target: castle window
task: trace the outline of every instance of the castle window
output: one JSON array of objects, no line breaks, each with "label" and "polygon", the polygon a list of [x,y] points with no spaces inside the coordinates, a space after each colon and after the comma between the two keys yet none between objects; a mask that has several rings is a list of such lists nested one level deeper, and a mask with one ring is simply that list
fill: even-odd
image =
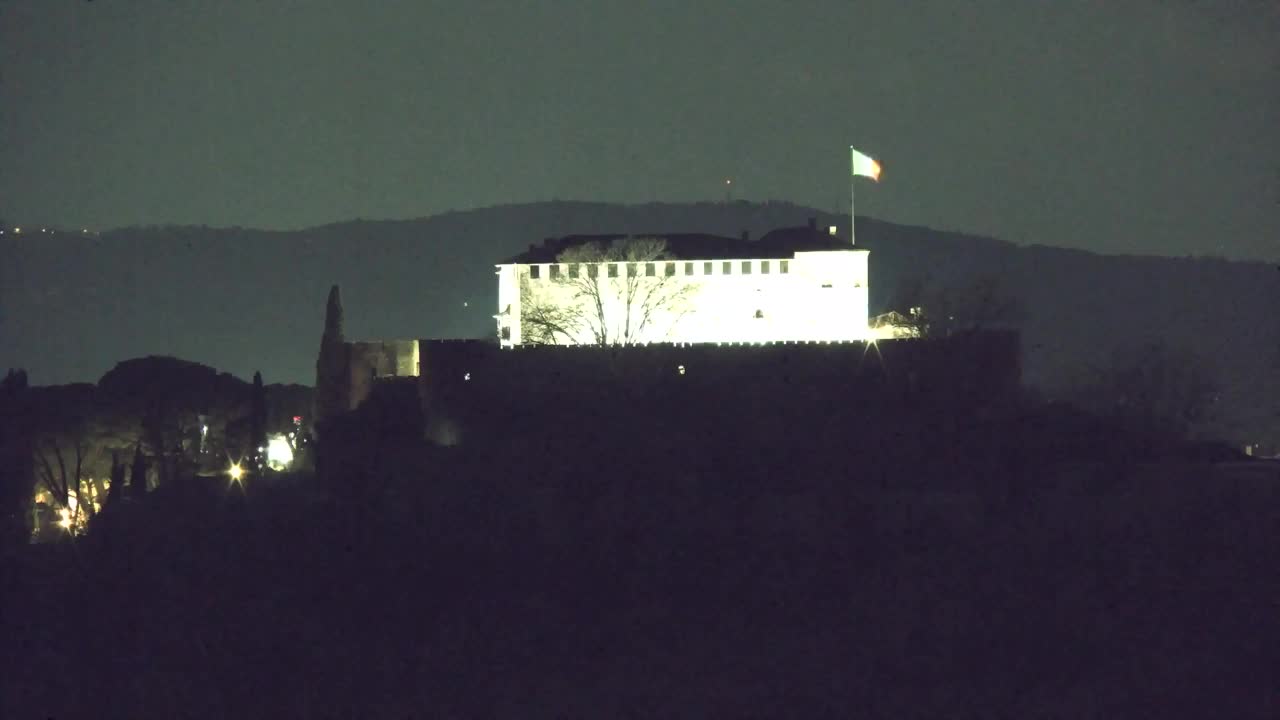
[{"label": "castle window", "polygon": [[608,277],[613,278],[618,277],[618,266],[615,264],[608,264]]},{"label": "castle window", "polygon": [[673,261],[666,264],[665,271],[665,276],[670,277],[676,275],[676,265]]},{"label": "castle window", "polygon": [[507,326],[503,326],[501,330],[501,339],[506,340],[511,340],[511,328]]},{"label": "castle window", "polygon": [[627,263],[627,277],[636,277],[638,268],[636,263]]},{"label": "castle window", "polygon": [[557,264],[553,264],[549,266],[549,275],[551,279],[558,279],[561,273],[560,274],[561,267]]},{"label": "castle window", "polygon": [[760,270],[761,274],[770,274],[770,261],[764,259],[761,263]]},{"label": "castle window", "polygon": [[703,274],[708,276],[713,274],[713,263],[709,261],[705,261],[703,269]]},{"label": "castle window", "polygon": [[587,274],[588,278],[592,279],[596,279],[598,276],[598,266],[594,264],[588,264],[587,267]]},{"label": "castle window", "polygon": [[732,263],[729,261],[724,261],[722,264],[722,275],[730,275],[732,272]]},{"label": "castle window", "polygon": [[742,274],[747,275],[752,273],[752,261],[742,261],[741,268]]},{"label": "castle window", "polygon": [[573,279],[577,279],[579,276],[579,265],[575,263],[568,266],[568,274],[569,278]]},{"label": "castle window", "polygon": [[530,279],[535,280],[540,279],[540,266],[536,265],[530,265],[529,275]]},{"label": "castle window", "polygon": [[646,263],[645,270],[645,275],[648,277],[652,277],[656,275],[656,270],[655,263]]},{"label": "castle window", "polygon": [[694,262],[686,262],[684,268],[684,275],[689,276],[694,275]]},{"label": "castle window", "polygon": [[780,260],[779,265],[779,272],[782,274],[789,274],[789,260]]}]

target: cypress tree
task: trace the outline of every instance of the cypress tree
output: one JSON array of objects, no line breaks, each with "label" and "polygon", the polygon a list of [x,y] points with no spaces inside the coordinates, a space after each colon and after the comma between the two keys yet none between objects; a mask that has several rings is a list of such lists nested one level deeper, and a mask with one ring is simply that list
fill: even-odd
[{"label": "cypress tree", "polygon": [[344,319],[339,285],[333,285],[330,291],[327,304],[324,330],[317,359],[317,372],[313,428],[327,417],[346,411],[346,384],[347,360],[343,325]]},{"label": "cypress tree", "polygon": [[119,460],[118,452],[113,450],[110,478],[110,483],[106,498],[106,505],[113,505],[122,495],[125,482],[125,467]]},{"label": "cypress tree", "polygon": [[142,452],[140,442],[136,446],[130,477],[130,492],[133,497],[140,498],[145,495],[147,491],[146,469],[146,462]]},{"label": "cypress tree", "polygon": [[258,470],[264,461],[262,449],[266,443],[266,405],[265,390],[262,377],[260,372],[255,372],[251,399],[250,430],[251,456],[254,460],[253,467]]}]

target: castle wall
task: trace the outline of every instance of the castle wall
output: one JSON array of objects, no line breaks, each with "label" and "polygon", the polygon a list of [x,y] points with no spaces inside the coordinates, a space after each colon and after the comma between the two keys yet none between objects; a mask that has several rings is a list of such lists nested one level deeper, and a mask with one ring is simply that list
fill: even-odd
[{"label": "castle wall", "polygon": [[[872,414],[895,411],[902,405],[973,408],[1015,397],[1020,383],[1019,336],[1012,332],[983,332],[949,338],[888,340],[875,343],[815,343],[656,345],[625,347],[581,347],[525,346],[507,349],[477,341],[422,342],[422,374],[418,385],[427,421],[445,419],[465,434],[470,426],[519,428],[523,417],[534,417],[559,408],[586,408],[592,413],[626,413],[638,403],[656,403],[671,413],[718,413],[724,398],[746,399],[762,416],[783,411],[802,417],[811,409],[837,407],[842,414]],[[663,411],[651,415],[659,423]]]},{"label": "castle wall", "polygon": [[347,410],[355,409],[368,398],[376,381],[381,378],[418,377],[420,354],[418,340],[391,340],[372,342],[347,342]]},{"label": "castle wall", "polygon": [[[628,263],[499,265],[499,331],[503,346],[519,346],[549,339],[538,338],[524,312],[537,308],[579,308],[590,319],[550,338],[555,345],[597,345],[598,314],[591,304],[595,297],[582,298],[581,281],[594,266],[610,343],[623,342],[629,313],[631,329],[643,325],[643,331],[631,333],[630,342],[708,343],[715,342],[847,341],[868,338],[868,251],[852,250],[800,252],[787,259],[670,260],[635,263],[640,297],[644,297],[659,280],[666,283],[657,294],[669,298],[666,302],[646,304],[641,300],[625,301]],[[580,280],[570,277],[576,267]]]}]

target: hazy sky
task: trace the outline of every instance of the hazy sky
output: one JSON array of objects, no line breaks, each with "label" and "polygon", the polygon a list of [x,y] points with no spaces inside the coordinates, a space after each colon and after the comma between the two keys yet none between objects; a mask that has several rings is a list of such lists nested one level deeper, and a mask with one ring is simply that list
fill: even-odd
[{"label": "hazy sky", "polygon": [[786,199],[827,208],[847,207],[848,144],[880,157],[886,170],[882,184],[860,186],[859,211],[890,220],[1108,252],[1280,258],[1280,4],[1271,0],[1072,0],[724,2],[476,2],[302,0],[0,0],[0,217],[14,223],[94,227],[175,223],[293,228],[353,217],[400,218],[508,202],[558,198],[636,202],[724,198],[724,178],[733,178],[735,198]]}]

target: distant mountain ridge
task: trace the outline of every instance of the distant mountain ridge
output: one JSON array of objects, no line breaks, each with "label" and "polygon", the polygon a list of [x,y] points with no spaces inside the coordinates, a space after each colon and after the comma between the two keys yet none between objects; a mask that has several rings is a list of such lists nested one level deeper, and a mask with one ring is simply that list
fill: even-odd
[{"label": "distant mountain ridge", "polygon": [[[421,337],[483,337],[492,332],[496,293],[493,264],[549,237],[579,234],[692,232],[757,238],[774,228],[803,225],[811,217],[821,226],[834,225],[847,237],[848,217],[783,202],[621,205],[589,202],[546,202],[450,212],[413,220],[352,221],[293,231],[192,227],[131,228],[46,243],[1,242],[7,269],[0,269],[2,364],[30,367],[36,384],[96,379],[119,359],[151,354],[180,356],[247,376],[260,367],[269,382],[312,382],[328,286],[342,284],[350,339]],[[984,276],[994,277],[1023,307],[1024,379],[1052,393],[1077,383],[1119,347],[1154,338],[1202,352],[1217,366],[1224,388],[1220,404],[1231,417],[1223,424],[1234,438],[1277,432],[1280,389],[1280,275],[1269,263],[1201,258],[1110,256],[858,218],[857,245],[871,250],[871,312],[882,312],[903,284],[918,277],[940,288],[961,288]]]}]

